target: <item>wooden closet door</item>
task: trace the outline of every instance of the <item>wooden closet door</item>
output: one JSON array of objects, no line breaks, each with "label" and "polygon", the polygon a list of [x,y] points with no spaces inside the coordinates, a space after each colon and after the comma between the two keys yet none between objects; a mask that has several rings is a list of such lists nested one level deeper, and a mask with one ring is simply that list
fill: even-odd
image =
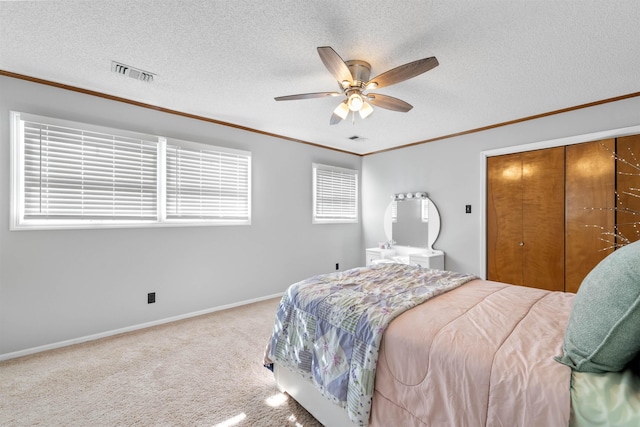
[{"label": "wooden closet door", "polygon": [[618,233],[630,242],[640,240],[640,135],[635,135],[618,138],[617,143],[617,154],[618,158],[617,164],[616,186],[618,197],[616,222],[618,229]]},{"label": "wooden closet door", "polygon": [[522,153],[523,175],[523,247],[524,253],[523,276],[523,284],[527,286],[556,291],[564,291],[564,180],[564,146]]},{"label": "wooden closet door", "polygon": [[523,284],[522,269],[523,265],[522,234],[523,209],[522,200],[522,157],[520,153],[487,158],[487,279],[491,280],[519,285]]},{"label": "wooden closet door", "polygon": [[605,257],[613,251],[613,245],[602,239],[613,240],[612,236],[603,235],[604,232],[613,232],[614,220],[615,161],[612,155],[615,151],[615,139],[570,145],[566,147],[566,179],[565,188],[566,192],[565,259],[565,291],[575,293],[586,275]]}]

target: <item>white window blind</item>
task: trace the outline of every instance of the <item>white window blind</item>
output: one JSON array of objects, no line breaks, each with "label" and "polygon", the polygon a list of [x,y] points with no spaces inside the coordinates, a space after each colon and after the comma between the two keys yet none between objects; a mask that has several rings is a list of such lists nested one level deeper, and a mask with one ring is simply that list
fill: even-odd
[{"label": "white window blind", "polygon": [[248,220],[250,216],[250,163],[251,157],[246,153],[234,151],[219,151],[186,147],[182,146],[167,144],[166,155],[167,180],[166,187],[167,208],[166,212],[167,218],[192,219]]},{"label": "white window blind", "polygon": [[313,163],[313,218],[314,222],[357,222],[358,214],[358,171]]},{"label": "white window blind", "polygon": [[30,121],[23,121],[24,141],[24,219],[52,218],[59,219],[155,219],[157,215],[157,141],[130,138],[122,135],[102,133]]},{"label": "white window blind", "polygon": [[251,224],[251,152],[180,140],[168,140],[163,137],[11,111],[11,230],[30,229],[127,227],[179,225],[212,225]]}]

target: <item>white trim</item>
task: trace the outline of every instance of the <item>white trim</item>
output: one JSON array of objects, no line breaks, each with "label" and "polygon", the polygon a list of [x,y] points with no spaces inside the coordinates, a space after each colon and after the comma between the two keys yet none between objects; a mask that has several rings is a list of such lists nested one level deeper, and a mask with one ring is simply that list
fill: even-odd
[{"label": "white trim", "polygon": [[21,193],[19,190],[23,186],[22,179],[23,175],[21,167],[23,163],[22,158],[22,150],[20,150],[16,142],[18,137],[17,133],[22,133],[22,123],[20,113],[12,111],[10,111],[10,178],[11,203],[10,208],[10,231],[18,227],[19,219],[23,217],[22,208],[23,204],[20,197]]},{"label": "white trim", "polygon": [[167,167],[166,163],[167,145],[167,138],[163,137],[159,137],[158,141],[159,143],[158,148],[157,169],[157,173],[159,177],[157,181],[158,212],[158,218],[162,220],[166,220],[166,196],[167,198],[166,177]]},{"label": "white trim", "polygon": [[640,125],[633,126],[590,133],[548,140],[484,151],[480,153],[480,217],[481,222],[480,225],[481,232],[480,245],[480,277],[486,278],[486,264],[487,260],[486,245],[487,236],[486,223],[486,185],[487,176],[486,163],[488,157],[510,154],[554,147],[570,145],[619,137],[640,134]]},{"label": "white trim", "polygon": [[27,349],[9,353],[0,354],[0,361],[2,361],[50,350],[100,339],[120,334],[134,331],[151,327],[211,313],[254,303],[282,296],[282,292],[274,294],[230,304],[170,317],[153,321],[90,335],[67,340]]}]

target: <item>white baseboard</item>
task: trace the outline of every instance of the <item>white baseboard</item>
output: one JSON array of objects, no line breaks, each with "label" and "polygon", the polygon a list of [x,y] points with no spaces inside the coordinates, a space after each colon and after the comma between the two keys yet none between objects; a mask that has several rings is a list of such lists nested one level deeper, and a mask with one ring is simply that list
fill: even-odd
[{"label": "white baseboard", "polygon": [[49,344],[9,353],[0,354],[0,361],[2,361],[63,347],[90,341],[137,330],[159,325],[194,317],[241,306],[274,298],[281,297],[283,293],[279,293],[226,305],[216,307],[166,318],[113,330]]}]

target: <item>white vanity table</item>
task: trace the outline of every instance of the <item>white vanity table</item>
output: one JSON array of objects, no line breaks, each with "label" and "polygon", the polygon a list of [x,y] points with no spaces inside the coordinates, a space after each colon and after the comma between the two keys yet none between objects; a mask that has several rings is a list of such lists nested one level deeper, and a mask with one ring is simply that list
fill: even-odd
[{"label": "white vanity table", "polygon": [[388,242],[398,241],[388,248],[366,248],[366,266],[382,262],[399,262],[418,265],[429,268],[444,270],[445,266],[445,254],[442,250],[433,249],[433,245],[438,237],[440,229],[440,216],[435,204],[427,197],[426,193],[409,193],[394,196],[394,200],[388,206],[384,215],[384,229]]},{"label": "white vanity table", "polygon": [[366,250],[366,262],[367,266],[377,263],[388,261],[398,262],[402,261],[413,265],[417,265],[428,268],[444,270],[444,252],[437,250],[428,250],[423,248],[419,248],[406,246],[395,246],[390,249],[370,248]]}]

